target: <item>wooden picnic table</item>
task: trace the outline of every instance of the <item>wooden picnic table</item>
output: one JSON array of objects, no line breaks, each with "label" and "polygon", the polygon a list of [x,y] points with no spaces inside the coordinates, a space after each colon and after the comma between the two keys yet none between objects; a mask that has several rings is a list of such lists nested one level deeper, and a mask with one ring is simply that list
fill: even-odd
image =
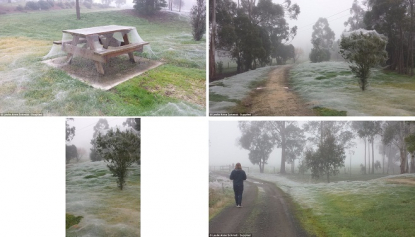
[{"label": "wooden picnic table", "polygon": [[[70,64],[74,55],[93,60],[95,64],[97,71],[102,74],[105,74],[102,63],[107,63],[110,58],[124,54],[128,54],[131,62],[136,62],[132,52],[137,51],[142,51],[144,45],[150,44],[147,42],[130,43],[130,39],[128,37],[128,33],[136,28],[128,26],[109,25],[107,26],[103,26],[70,30],[63,30],[63,32],[72,35],[72,40],[64,41],[54,41],[54,44],[61,44],[64,52],[68,53],[67,59]],[[114,38],[114,34],[120,32],[124,41],[120,41]]]}]

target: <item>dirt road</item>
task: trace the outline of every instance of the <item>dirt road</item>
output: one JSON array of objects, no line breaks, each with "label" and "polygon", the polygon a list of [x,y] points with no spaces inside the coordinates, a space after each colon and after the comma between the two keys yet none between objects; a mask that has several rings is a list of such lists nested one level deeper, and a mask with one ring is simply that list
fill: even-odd
[{"label": "dirt road", "polygon": [[265,87],[256,90],[252,97],[250,114],[251,113],[258,116],[313,116],[314,114],[312,110],[293,92],[289,86],[288,82],[290,65],[286,65],[280,66],[270,72]]},{"label": "dirt road", "polygon": [[272,237],[281,236],[285,237],[294,236],[307,236],[306,232],[302,229],[293,215],[288,204],[284,198],[284,194],[274,184],[258,180],[247,178],[250,180],[244,182],[244,190],[242,202],[242,208],[238,208],[234,205],[227,207],[209,222],[209,233],[241,233],[252,234],[252,237]]}]

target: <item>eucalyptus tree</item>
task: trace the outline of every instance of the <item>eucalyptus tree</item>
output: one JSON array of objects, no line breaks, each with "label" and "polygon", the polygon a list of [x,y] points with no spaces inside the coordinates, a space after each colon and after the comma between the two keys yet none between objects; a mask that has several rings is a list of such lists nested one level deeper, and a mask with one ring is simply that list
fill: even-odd
[{"label": "eucalyptus tree", "polygon": [[345,27],[349,26],[349,29],[346,31],[352,31],[360,29],[365,29],[366,27],[365,23],[364,22],[364,17],[366,12],[359,4],[357,0],[354,0],[354,1],[351,8],[350,9],[350,13],[351,15],[345,23],[344,21],[344,25]]},{"label": "eucalyptus tree", "polygon": [[195,41],[200,41],[205,33],[206,25],[206,4],[205,0],[196,0],[196,5],[193,6],[190,12],[192,29],[192,34]]},{"label": "eucalyptus tree", "polygon": [[330,61],[330,51],[332,47],[335,37],[334,33],[329,26],[329,24],[326,18],[319,18],[317,22],[313,26],[313,30],[311,42],[313,45],[312,51],[310,53],[309,57],[311,62],[316,63],[314,62]]},{"label": "eucalyptus tree", "polygon": [[407,144],[405,141],[406,137],[410,136],[410,123],[405,121],[386,121],[384,127],[382,140],[383,144],[391,144],[395,146],[399,150],[400,160],[400,174],[407,173],[409,167],[407,158],[408,154]]},{"label": "eucalyptus tree", "polygon": [[[366,141],[368,141],[372,146],[372,163],[370,166],[370,154],[368,159],[369,165],[369,173],[374,173],[374,145],[375,137],[381,135],[382,135],[382,122],[380,121],[353,121],[352,124],[352,128],[362,140],[363,138],[365,142],[365,170],[366,168]],[[371,169],[370,171],[370,167],[372,167]]]},{"label": "eucalyptus tree", "polygon": [[276,4],[269,0],[259,0],[258,2],[251,0],[242,1],[241,7],[231,0],[221,0],[216,2],[215,8],[211,15],[211,33],[215,35],[217,30],[217,37],[211,37],[211,49],[218,48],[229,52],[232,59],[234,59],[237,65],[237,71],[241,72],[256,68],[257,61],[262,65],[270,62],[270,57],[276,57],[277,53],[277,49],[283,41],[295,36],[297,27],[290,28],[285,18],[296,19],[300,11],[298,4],[293,4],[288,0],[281,4]]},{"label": "eucalyptus tree", "polygon": [[305,152],[305,161],[307,166],[311,171],[313,178],[318,179],[322,176],[326,176],[328,184],[330,181],[330,176],[337,175],[340,171],[340,167],[344,166],[345,155],[344,146],[341,141],[341,139],[337,139],[330,131],[327,131],[323,139],[318,145],[317,150],[309,149]]},{"label": "eucalyptus tree", "polygon": [[249,159],[253,165],[259,164],[260,173],[264,173],[264,166],[267,162],[271,153],[275,146],[275,140],[271,134],[268,129],[267,122],[263,121],[253,121],[249,122],[239,122],[239,129],[241,130],[242,134],[238,141],[240,146],[244,149],[249,150]]},{"label": "eucalyptus tree", "polygon": [[411,158],[410,173],[415,173],[415,122],[411,121],[413,122],[409,122],[410,129],[410,133],[405,139],[405,140],[407,147],[408,152],[411,154]]},{"label": "eucalyptus tree", "polygon": [[303,125],[304,132],[306,132],[310,135],[307,138],[308,141],[314,145],[317,145],[323,142],[324,138],[329,134],[332,134],[338,141],[339,139],[341,145],[346,149],[350,149],[356,145],[354,141],[355,136],[351,130],[351,123],[346,121],[309,121]]},{"label": "eucalyptus tree", "polygon": [[386,49],[388,52],[389,57],[387,61],[387,64],[391,70],[395,70],[399,73],[407,73],[413,76],[413,68],[414,64],[413,59],[413,22],[414,0],[396,0],[392,1],[388,0],[368,0],[367,5],[369,9],[365,15],[364,20],[366,26],[369,30],[373,29],[382,34],[385,34],[388,38],[388,44]]},{"label": "eucalyptus tree", "polygon": [[94,132],[93,134],[93,138],[91,139],[90,143],[92,146],[90,149],[90,160],[93,161],[101,161],[102,159],[99,154],[100,153],[96,152],[96,139],[100,133],[101,133],[109,128],[109,125],[107,120],[101,117],[93,128]]},{"label": "eucalyptus tree", "polygon": [[[296,159],[301,153],[305,144],[305,137],[302,129],[298,127],[297,123],[292,121],[291,122],[285,121],[253,121],[251,122],[239,122],[239,127],[242,133],[239,143],[241,147],[250,151],[250,159],[253,164],[259,164],[262,171],[263,171],[263,165],[266,164],[270,154],[275,147],[281,148],[281,160],[280,173],[285,175],[285,163],[288,161],[293,165]],[[257,158],[253,161],[251,158]]]}]

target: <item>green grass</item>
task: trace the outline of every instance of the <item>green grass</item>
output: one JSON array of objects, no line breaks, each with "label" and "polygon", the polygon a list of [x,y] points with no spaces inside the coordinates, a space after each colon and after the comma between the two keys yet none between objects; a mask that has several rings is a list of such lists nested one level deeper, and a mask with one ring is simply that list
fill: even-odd
[{"label": "green grass", "polygon": [[314,111],[316,115],[321,116],[347,116],[347,111],[340,111],[332,109],[317,106],[313,108],[313,112]]},{"label": "green grass", "polygon": [[347,112],[347,116],[414,116],[415,107],[415,77],[397,74],[397,73],[377,68],[372,70],[371,74],[368,80],[369,83],[367,89],[363,92],[360,88],[357,78],[351,72],[347,63],[343,62],[326,62],[322,63],[301,63],[292,68],[290,75],[290,84],[293,89],[306,103],[325,108],[329,108],[337,111],[322,111],[329,116],[334,116],[339,112],[343,111]]},{"label": "green grass", "polygon": [[[168,16],[165,22],[150,21],[118,11],[110,11],[100,12],[85,9],[81,10],[81,20],[76,20],[75,10],[68,10],[44,11],[3,15],[0,24],[0,54],[8,54],[6,58],[0,60],[0,78],[15,78],[4,82],[0,79],[0,102],[3,106],[0,112],[41,112],[47,115],[83,115],[96,116],[111,115],[115,116],[132,115],[147,115],[158,108],[168,103],[184,102],[193,105],[200,105],[200,110],[204,111],[205,99],[205,53],[206,43],[205,38],[199,42],[192,40],[190,23],[183,18],[173,14]],[[107,25],[111,24],[135,26],[138,32],[143,39],[149,42],[155,54],[151,58],[165,62],[162,66],[158,67],[117,86],[109,91],[103,91],[95,89],[71,77],[63,71],[46,66],[41,62],[43,56],[47,54],[52,45],[52,41],[62,39],[62,30]],[[2,101],[7,96],[8,100]]]},{"label": "green grass", "polygon": [[415,199],[412,198],[415,194],[415,188],[412,186],[399,186],[390,188],[387,194],[373,194],[369,197],[359,194],[331,194],[321,193],[320,200],[323,206],[325,215],[314,215],[312,211],[308,209],[301,210],[302,221],[308,231],[317,236],[412,236],[415,231],[415,216],[412,214],[415,207]]},{"label": "green grass", "polygon": [[[362,174],[358,173],[359,171],[352,170],[354,171],[353,175],[342,173],[345,171],[341,170],[340,169],[340,173],[335,176],[330,176],[330,182],[351,181],[366,181],[375,179],[387,176],[387,174],[378,173],[372,174]],[[312,178],[310,173],[307,173],[303,175],[296,173],[294,174],[288,173],[284,176],[294,181],[301,182],[307,182],[310,180],[315,183],[327,183],[327,179],[326,176],[321,177],[321,178],[316,180]]]},{"label": "green grass", "polygon": [[66,229],[70,228],[70,227],[79,223],[83,217],[84,216],[75,216],[71,214],[66,213]]},{"label": "green grass", "polygon": [[231,99],[227,96],[214,93],[215,92],[210,92],[209,96],[209,100],[212,101],[219,102],[224,101],[226,101],[238,103],[241,101],[235,99]]}]

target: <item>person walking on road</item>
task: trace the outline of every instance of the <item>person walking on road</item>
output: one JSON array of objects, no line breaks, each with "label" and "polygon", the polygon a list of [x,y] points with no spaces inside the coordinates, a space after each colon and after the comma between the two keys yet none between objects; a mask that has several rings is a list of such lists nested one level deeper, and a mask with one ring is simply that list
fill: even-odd
[{"label": "person walking on road", "polygon": [[233,180],[233,187],[235,195],[235,201],[238,208],[242,207],[241,204],[242,200],[243,188],[243,181],[247,179],[245,171],[243,171],[240,163],[238,163],[235,165],[235,169],[231,172],[230,179]]}]

